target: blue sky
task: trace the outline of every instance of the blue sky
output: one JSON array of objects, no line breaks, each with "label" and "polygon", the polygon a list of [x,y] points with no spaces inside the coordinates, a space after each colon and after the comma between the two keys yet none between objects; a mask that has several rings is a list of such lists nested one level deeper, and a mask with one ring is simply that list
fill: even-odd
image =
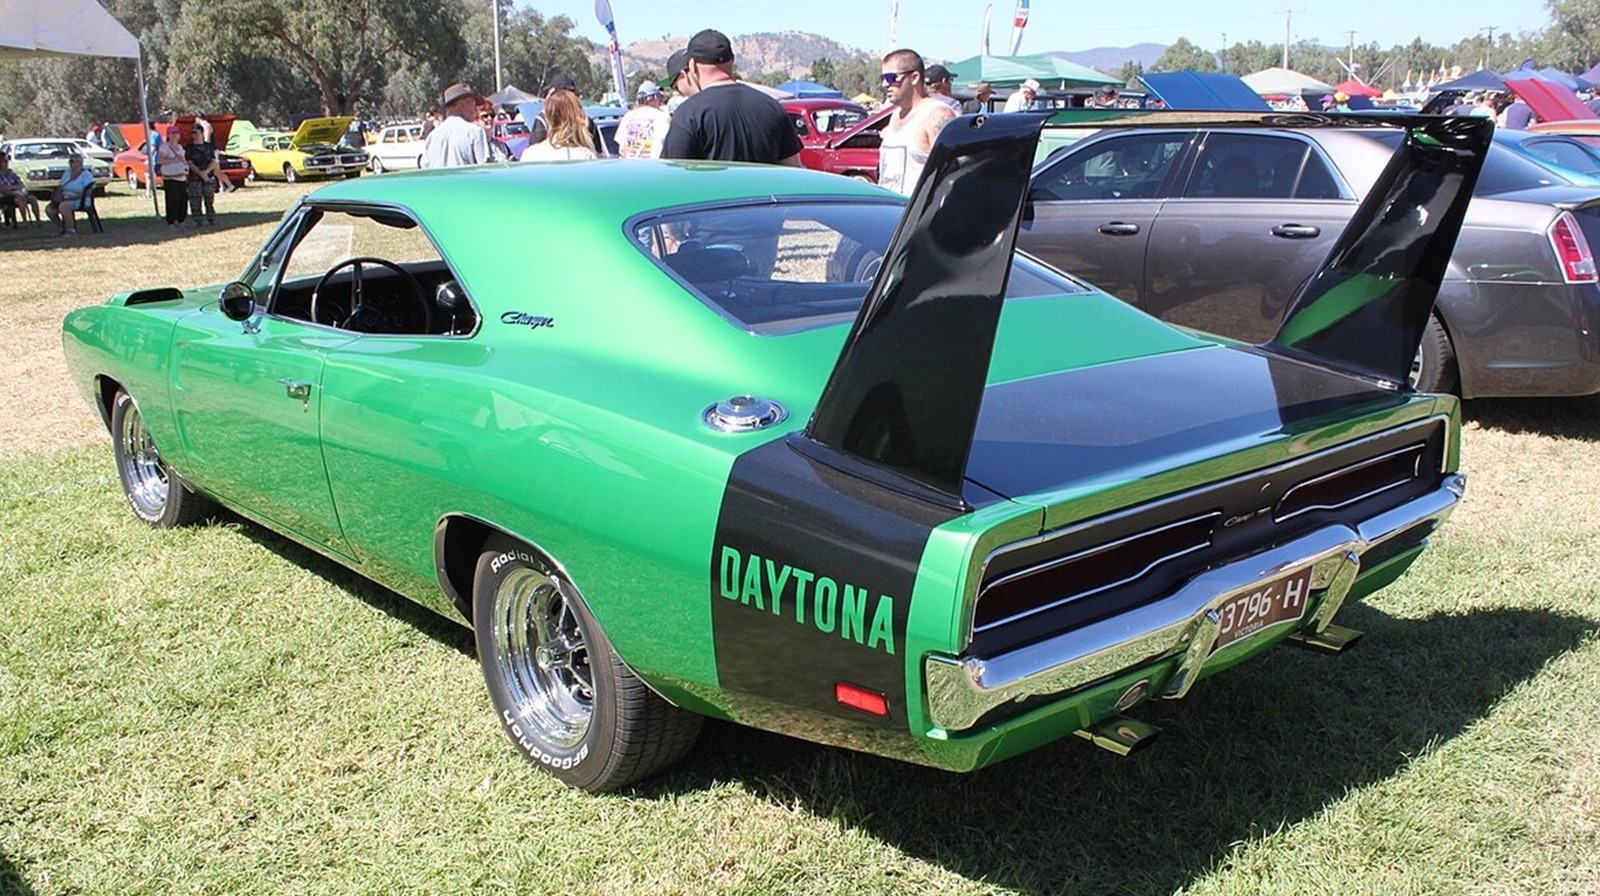
[{"label": "blue sky", "polygon": [[[1433,3],[1384,0],[1253,0],[1201,3],[1185,0],[1145,0],[1135,3],[1034,0],[1020,53],[1130,45],[1143,42],[1169,43],[1182,35],[1208,50],[1239,41],[1283,42],[1287,9],[1292,42],[1311,39],[1327,45],[1345,45],[1352,29],[1357,43],[1377,42],[1383,48],[1420,38],[1443,46],[1493,27],[1495,35],[1544,29],[1551,21],[1544,0],[1460,0],[1444,9]],[[730,34],[790,30],[814,32],[865,50],[883,51],[887,48],[890,0],[791,0],[784,2],[729,0],[701,4],[664,2],[660,0],[610,0],[622,43],[690,33],[711,26]],[[897,42],[934,58],[959,59],[978,53],[985,2],[981,0],[900,0]],[[602,43],[606,37],[595,16],[593,0],[523,0],[548,16],[566,14],[577,23],[579,33]],[[1010,39],[1013,0],[995,0],[990,48],[1003,54]]]}]

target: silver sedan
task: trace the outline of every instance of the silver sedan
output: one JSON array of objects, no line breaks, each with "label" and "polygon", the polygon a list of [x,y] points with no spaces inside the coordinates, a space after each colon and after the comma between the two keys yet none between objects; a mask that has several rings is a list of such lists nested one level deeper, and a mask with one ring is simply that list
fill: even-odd
[{"label": "silver sedan", "polygon": [[[1168,321],[1253,343],[1271,338],[1290,299],[1322,260],[1389,159],[1399,136],[1350,131],[1181,127],[1100,131],[1036,168],[1018,246]],[[1415,378],[1418,389],[1458,392],[1465,397],[1586,395],[1600,392],[1600,293],[1591,246],[1600,240],[1600,188],[1571,185],[1497,145],[1489,152],[1422,345]]]}]

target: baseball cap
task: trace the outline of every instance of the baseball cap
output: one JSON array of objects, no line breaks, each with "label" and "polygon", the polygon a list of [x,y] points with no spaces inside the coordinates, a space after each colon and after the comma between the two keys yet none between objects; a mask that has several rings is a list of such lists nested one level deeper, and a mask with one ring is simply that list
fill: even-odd
[{"label": "baseball cap", "polygon": [[704,29],[696,34],[690,39],[687,49],[688,56],[696,61],[709,64],[719,64],[731,62],[735,56],[727,35],[713,29]]},{"label": "baseball cap", "polygon": [[1041,85],[1037,80],[1031,78],[1023,81],[1021,85],[1019,85],[1019,89],[1023,89],[1030,90],[1034,92],[1039,92]]},{"label": "baseball cap", "polygon": [[951,79],[952,76],[949,70],[942,64],[934,64],[926,69],[924,79],[928,83],[937,83]]},{"label": "baseball cap", "polygon": [[659,96],[662,92],[660,87],[653,81],[649,80],[645,80],[640,83],[636,92],[636,96],[641,99]]},{"label": "baseball cap", "polygon": [[667,79],[669,83],[685,70],[687,69],[688,58],[688,54],[686,50],[677,50],[668,58],[666,66],[667,70]]},{"label": "baseball cap", "polygon": [[478,97],[477,92],[471,87],[463,83],[455,83],[446,88],[442,95],[442,104],[448,106],[457,101],[467,97]]},{"label": "baseball cap", "polygon": [[575,81],[571,76],[563,72],[557,72],[550,80],[547,84],[547,93],[551,91],[562,90],[577,92]]}]

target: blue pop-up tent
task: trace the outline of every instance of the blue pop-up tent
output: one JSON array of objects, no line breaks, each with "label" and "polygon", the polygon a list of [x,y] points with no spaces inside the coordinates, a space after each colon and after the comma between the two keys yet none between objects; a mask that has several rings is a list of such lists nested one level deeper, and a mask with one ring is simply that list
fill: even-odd
[{"label": "blue pop-up tent", "polygon": [[776,86],[778,90],[792,94],[797,98],[843,98],[843,93],[839,90],[808,80],[791,80]]},{"label": "blue pop-up tent", "polygon": [[1481,68],[1476,71],[1451,81],[1434,85],[1429,89],[1434,92],[1453,91],[1503,91],[1507,89],[1504,77],[1498,73],[1488,68]]}]

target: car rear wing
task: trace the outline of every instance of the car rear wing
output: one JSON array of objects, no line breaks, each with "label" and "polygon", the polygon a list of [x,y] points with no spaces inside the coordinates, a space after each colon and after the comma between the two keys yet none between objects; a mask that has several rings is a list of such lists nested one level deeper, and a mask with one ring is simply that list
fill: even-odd
[{"label": "car rear wing", "polygon": [[[942,130],[806,430],[790,437],[790,445],[820,462],[940,505],[964,510],[963,486],[1028,187],[1035,144],[1045,123],[1080,123],[1082,116],[1069,113],[960,116]],[[1328,256],[1291,303],[1277,336],[1262,348],[1399,388],[1404,386],[1492,134],[1492,121],[1472,118],[1425,118],[1412,116],[1105,111],[1094,114],[1094,127],[1341,127],[1403,130],[1405,139]]]}]

